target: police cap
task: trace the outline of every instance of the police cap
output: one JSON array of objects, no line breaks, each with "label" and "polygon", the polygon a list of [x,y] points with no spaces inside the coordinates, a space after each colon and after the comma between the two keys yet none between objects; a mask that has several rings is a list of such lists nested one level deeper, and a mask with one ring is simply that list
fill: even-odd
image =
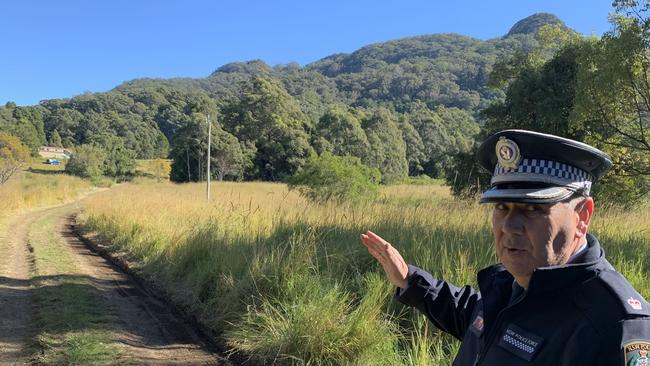
[{"label": "police cap", "polygon": [[524,130],[504,130],[489,137],[480,146],[477,155],[480,164],[492,174],[490,189],[483,193],[480,202],[554,203],[568,198],[577,193],[588,197],[593,182],[603,176],[612,165],[612,160],[607,154],[587,144],[553,135]]}]

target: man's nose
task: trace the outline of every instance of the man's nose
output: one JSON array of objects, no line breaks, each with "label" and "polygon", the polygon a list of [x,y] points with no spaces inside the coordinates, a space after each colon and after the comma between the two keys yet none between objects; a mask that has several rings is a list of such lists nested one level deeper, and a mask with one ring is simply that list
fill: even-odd
[{"label": "man's nose", "polygon": [[517,209],[512,209],[514,210],[510,210],[504,218],[503,225],[503,231],[509,234],[523,234],[524,230],[524,224],[525,218],[523,214]]}]

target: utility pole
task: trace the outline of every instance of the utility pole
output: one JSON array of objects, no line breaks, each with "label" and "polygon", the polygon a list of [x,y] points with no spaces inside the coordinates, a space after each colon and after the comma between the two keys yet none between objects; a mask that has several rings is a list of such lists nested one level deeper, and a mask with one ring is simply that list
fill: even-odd
[{"label": "utility pole", "polygon": [[207,166],[207,183],[206,190],[207,200],[209,203],[210,199],[210,184],[211,176],[210,172],[211,152],[211,127],[210,118],[209,114],[207,114],[206,119],[206,121],[208,125],[208,141]]}]

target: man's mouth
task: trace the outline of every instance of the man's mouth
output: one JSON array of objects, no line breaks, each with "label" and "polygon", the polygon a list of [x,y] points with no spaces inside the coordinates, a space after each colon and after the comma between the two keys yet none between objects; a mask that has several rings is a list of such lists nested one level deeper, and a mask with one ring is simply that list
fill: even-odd
[{"label": "man's mouth", "polygon": [[506,251],[510,254],[516,254],[514,255],[521,254],[522,254],[526,252],[526,250],[518,248],[509,247],[505,247]]}]

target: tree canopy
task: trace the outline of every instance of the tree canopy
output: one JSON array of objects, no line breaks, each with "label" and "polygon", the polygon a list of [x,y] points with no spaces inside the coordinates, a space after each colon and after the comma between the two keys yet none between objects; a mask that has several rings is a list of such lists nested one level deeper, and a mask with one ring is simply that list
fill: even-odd
[{"label": "tree canopy", "polygon": [[[506,94],[503,101],[496,102],[481,112],[480,117],[483,126],[479,140],[498,130],[509,128],[520,128],[559,135],[586,142],[603,150],[614,159],[614,168],[594,189],[596,195],[612,203],[633,204],[650,192],[650,142],[648,113],[650,109],[650,19],[647,15],[650,3],[646,2],[614,1],[616,13],[612,18],[612,29],[599,38],[585,38],[560,28],[543,28],[538,34],[538,48],[527,55],[517,54],[508,60],[503,60],[495,69],[492,75],[493,86],[506,86]],[[452,165],[454,170],[468,172],[459,179],[457,175],[447,174],[447,179],[453,186],[455,192],[480,192],[489,183],[489,174],[482,172],[470,153],[456,155]]]},{"label": "tree canopy", "polygon": [[145,79],[131,80],[106,93],[87,93],[68,99],[44,100],[37,106],[20,107],[11,102],[0,108],[0,130],[16,136],[35,154],[40,144],[68,147],[92,146],[111,156],[102,161],[102,173],[112,175],[131,175],[133,159],[172,158],[171,178],[179,182],[206,180],[207,138],[206,115],[213,116],[211,157],[214,179],[283,181],[302,170],[312,153],[355,157],[368,166],[381,170],[383,183],[399,182],[409,175],[446,176],[461,191],[469,184],[485,185],[472,156],[477,140],[498,129],[514,127],[549,132],[599,145],[617,160],[617,175],[632,185],[641,182],[648,170],[647,109],[648,24],[644,6],[616,0],[613,29],[600,39],[583,38],[550,14],[536,14],[515,24],[505,36],[485,41],[456,34],[423,35],[369,45],[349,54],[335,54],[304,66],[293,64],[270,66],[260,60],[225,64],[205,78]]}]

